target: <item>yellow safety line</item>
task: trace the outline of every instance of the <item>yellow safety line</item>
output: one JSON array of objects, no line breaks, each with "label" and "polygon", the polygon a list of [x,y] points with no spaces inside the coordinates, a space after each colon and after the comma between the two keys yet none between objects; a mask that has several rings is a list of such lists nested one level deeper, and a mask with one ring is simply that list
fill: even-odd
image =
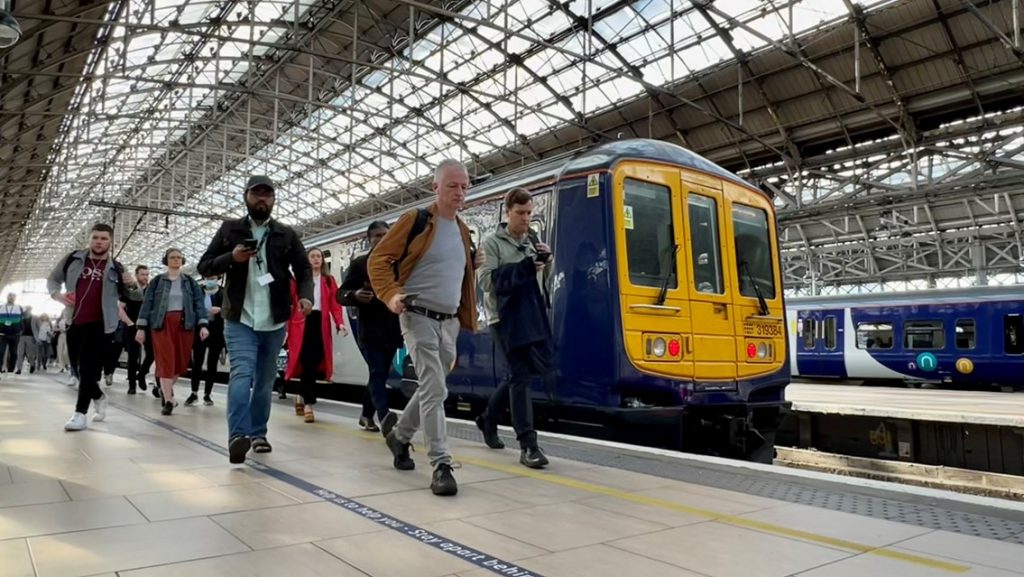
[{"label": "yellow safety line", "polygon": [[[774,524],[722,513],[707,509],[693,507],[667,500],[631,493],[626,491],[575,479],[553,473],[529,469],[521,466],[513,466],[486,460],[458,457],[456,461],[521,477],[527,477],[595,494],[616,498],[625,501],[705,518],[731,525],[786,537],[800,539],[840,549],[883,557],[953,573],[966,573],[971,567],[960,564],[873,546]],[[317,422],[318,426],[368,440],[380,442],[380,435],[362,432],[327,423]]]}]

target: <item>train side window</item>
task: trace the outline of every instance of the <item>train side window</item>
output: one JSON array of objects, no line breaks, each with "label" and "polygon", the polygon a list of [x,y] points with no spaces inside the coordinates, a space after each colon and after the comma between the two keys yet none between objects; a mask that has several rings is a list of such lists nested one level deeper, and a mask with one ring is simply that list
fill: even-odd
[{"label": "train side window", "polygon": [[974,349],[976,345],[976,323],[974,319],[957,319],[955,325],[955,343],[957,349],[966,350]]},{"label": "train side window", "polygon": [[624,218],[627,258],[631,283],[636,286],[661,287],[667,279],[669,288],[677,288],[676,258],[676,244],[672,216],[672,201],[671,190],[667,186],[626,178],[624,185]]},{"label": "train side window", "polygon": [[1012,315],[1006,315],[1004,318],[1004,346],[1007,354],[1013,354],[1017,355],[1024,354],[1024,316],[1017,314]]},{"label": "train side window", "polygon": [[804,349],[809,350],[815,348],[815,337],[814,330],[816,325],[813,319],[802,319],[801,327]]},{"label": "train side window", "polygon": [[825,348],[828,350],[835,350],[837,346],[837,324],[835,316],[827,316],[824,320],[824,332]]},{"label": "train side window", "polygon": [[938,320],[930,320],[926,321],[906,321],[903,326],[904,330],[904,347],[909,350],[928,350],[941,349],[945,347],[945,335],[942,321]]},{"label": "train side window", "polygon": [[691,194],[688,198],[688,204],[694,286],[699,293],[724,294],[719,246],[718,215],[716,200],[704,196]]},{"label": "train side window", "polygon": [[856,331],[856,345],[858,349],[875,350],[887,350],[893,348],[893,324],[890,322],[869,322],[865,323],[858,323]]}]

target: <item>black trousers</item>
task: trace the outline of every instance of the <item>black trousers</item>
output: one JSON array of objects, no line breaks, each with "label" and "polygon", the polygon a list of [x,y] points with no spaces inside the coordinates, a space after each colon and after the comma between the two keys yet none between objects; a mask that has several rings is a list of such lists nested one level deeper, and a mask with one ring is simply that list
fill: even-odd
[{"label": "black trousers", "polygon": [[219,358],[225,346],[223,337],[211,333],[206,342],[197,337],[194,339],[191,375],[191,389],[193,393],[198,393],[200,381],[204,373],[203,369],[205,360],[205,382],[204,397],[211,395],[218,366]]},{"label": "black trousers", "polygon": [[[324,359],[324,347],[321,322],[322,315],[321,311],[312,311],[305,319],[302,347],[300,353],[300,361],[302,365],[302,372],[300,376],[300,394],[305,405],[313,405],[317,404],[316,388],[317,380],[320,376],[319,366]],[[326,378],[330,378],[329,374]]]},{"label": "black trousers", "polygon": [[[136,359],[140,353],[144,351],[144,357],[141,363],[137,365],[137,370],[134,374],[130,372],[130,380],[134,375],[134,382],[137,384],[144,382],[148,374],[154,363],[155,357],[154,357],[151,331],[147,329],[135,329],[138,330],[146,330],[146,337],[144,346],[142,351],[138,348],[138,344],[134,340],[134,335],[131,342],[135,344],[137,355]],[[131,363],[131,351],[129,348],[129,363]]]},{"label": "black trousers", "polygon": [[552,375],[549,361],[534,354],[533,347],[528,345],[508,350],[499,332],[499,324],[493,324],[490,329],[497,353],[505,359],[509,372],[490,397],[484,415],[485,419],[497,421],[504,412],[505,407],[510,405],[513,428],[522,449],[537,447],[537,437],[533,422],[533,404],[531,394],[531,382],[534,374],[548,380]]},{"label": "black trousers", "polygon": [[21,334],[20,330],[16,333],[3,333],[0,337],[0,364],[6,364],[6,372],[13,373],[15,369],[16,361]]},{"label": "black trousers", "polygon": [[398,347],[379,344],[360,343],[360,350],[367,364],[369,372],[369,379],[362,400],[363,405],[362,416],[370,419],[376,411],[379,422],[389,413],[389,404],[386,383],[391,371],[391,364]]},{"label": "black trousers", "polygon": [[125,334],[128,362],[127,368],[129,384],[129,390],[136,390],[138,383],[138,375],[142,346],[138,344],[135,339],[137,334],[138,328],[133,326],[126,328]]},{"label": "black trousers", "polygon": [[68,331],[68,338],[69,354],[73,365],[77,367],[79,380],[78,399],[76,406],[76,412],[86,414],[92,401],[102,398],[103,394],[99,384],[102,373],[104,359],[109,350],[111,335],[105,334],[103,320],[91,323],[72,325]]},{"label": "black trousers", "polygon": [[122,331],[121,341],[117,342],[113,339],[111,339],[104,361],[103,370],[103,375],[113,375],[117,367],[121,354],[125,348],[125,344],[123,341],[130,329],[126,327],[118,330]]}]

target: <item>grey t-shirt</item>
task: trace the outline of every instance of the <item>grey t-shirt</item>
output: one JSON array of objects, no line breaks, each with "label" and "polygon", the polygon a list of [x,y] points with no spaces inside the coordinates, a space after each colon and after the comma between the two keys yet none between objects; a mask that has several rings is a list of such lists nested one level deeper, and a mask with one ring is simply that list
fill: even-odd
[{"label": "grey t-shirt", "polygon": [[413,304],[441,313],[453,314],[457,312],[461,299],[461,290],[466,264],[465,251],[459,227],[455,220],[450,220],[438,216],[434,218],[435,233],[430,245],[421,259],[417,262],[404,286],[405,294],[420,293]]},{"label": "grey t-shirt", "polygon": [[167,312],[179,311],[183,311],[183,303],[182,280],[180,277],[171,281],[171,285],[169,293]]}]

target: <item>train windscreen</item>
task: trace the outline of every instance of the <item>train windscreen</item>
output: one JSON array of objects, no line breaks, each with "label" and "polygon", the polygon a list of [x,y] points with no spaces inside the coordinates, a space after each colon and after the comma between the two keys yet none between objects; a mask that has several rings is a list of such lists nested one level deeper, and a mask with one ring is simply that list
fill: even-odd
[{"label": "train windscreen", "polygon": [[759,288],[762,298],[775,299],[775,286],[772,261],[772,252],[768,227],[768,216],[764,210],[737,204],[733,204],[733,223],[737,270],[740,292],[743,296],[757,298]]}]

